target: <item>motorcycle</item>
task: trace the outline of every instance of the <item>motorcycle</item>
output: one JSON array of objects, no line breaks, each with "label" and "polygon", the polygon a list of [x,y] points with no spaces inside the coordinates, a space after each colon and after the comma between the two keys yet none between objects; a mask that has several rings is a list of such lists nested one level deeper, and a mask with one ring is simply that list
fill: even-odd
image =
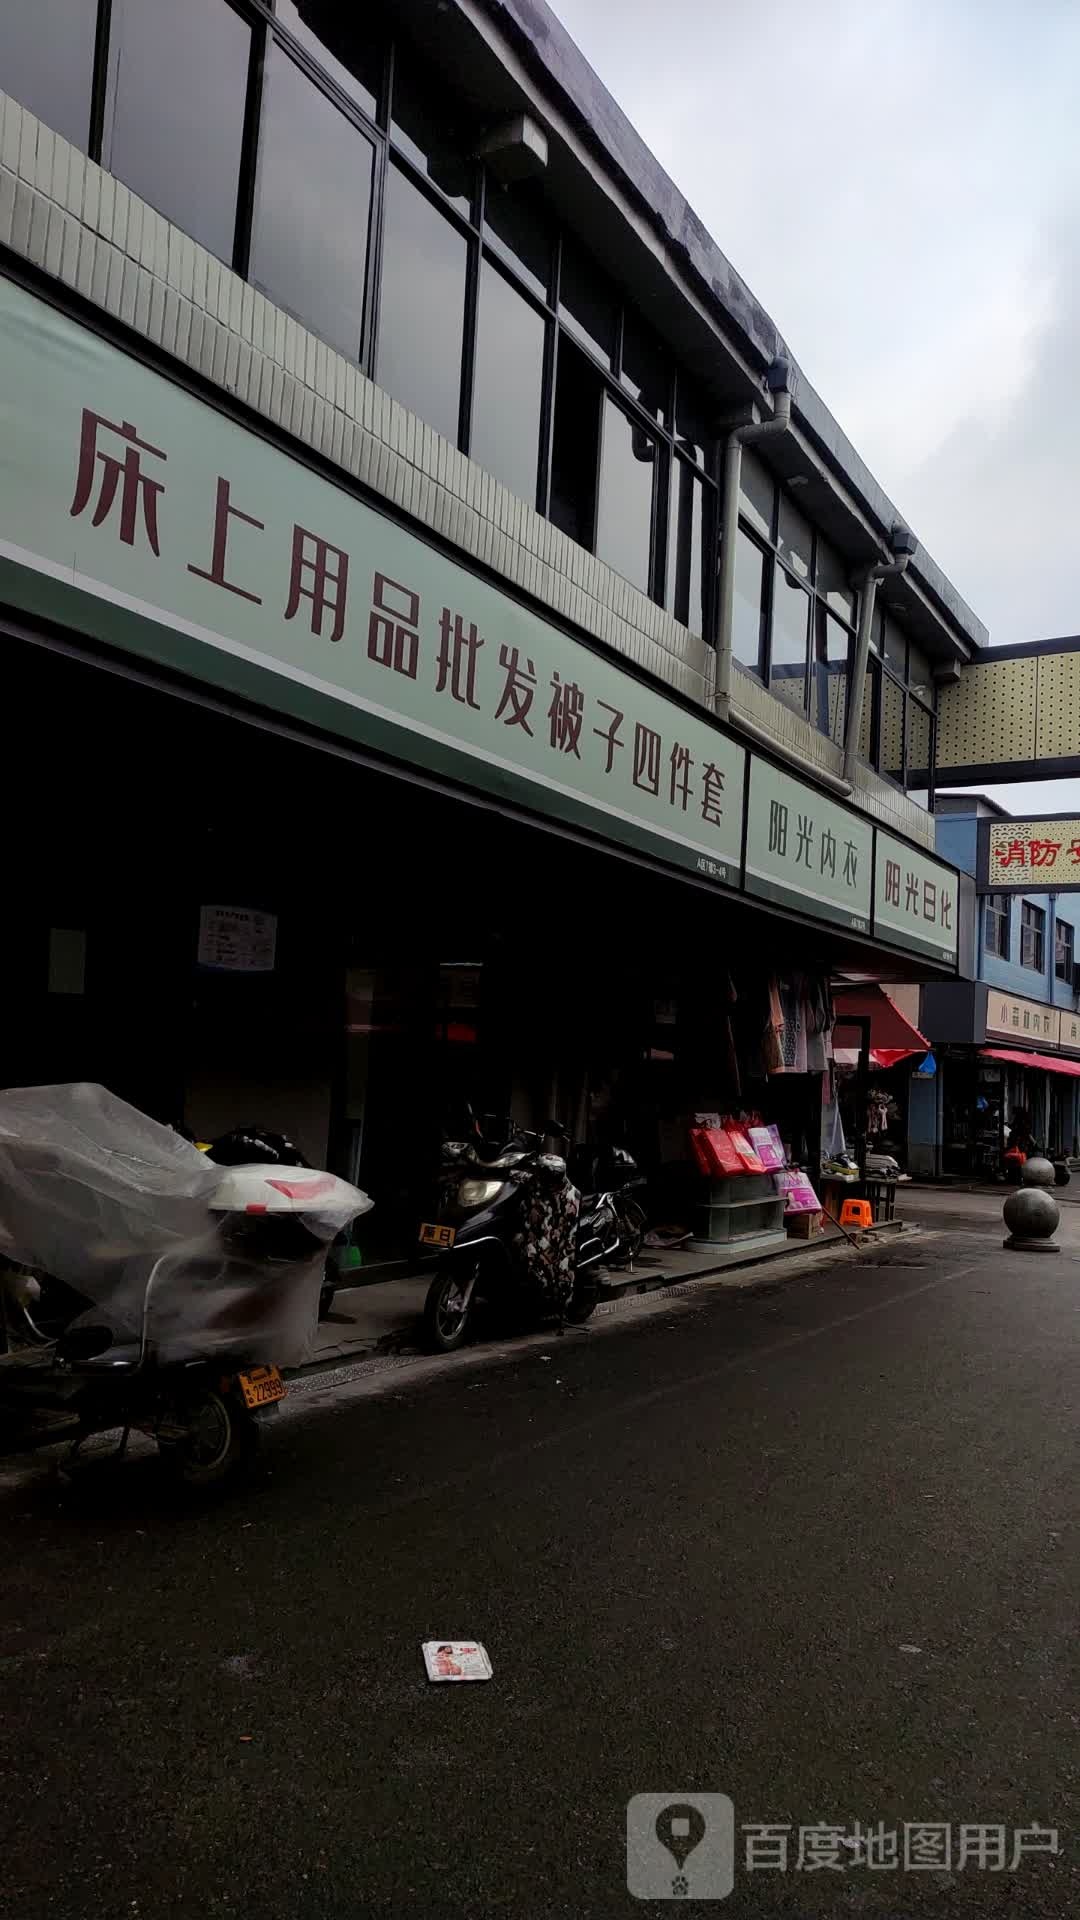
[{"label": "motorcycle", "polygon": [[[21,1452],[67,1440],[71,1462],[91,1436],[119,1430],[121,1455],[132,1429],[151,1436],[172,1476],[188,1487],[209,1487],[227,1480],[252,1461],[265,1423],[288,1391],[280,1368],[303,1359],[329,1242],[372,1202],[357,1189],[320,1170],[259,1165],[218,1168],[177,1135],[96,1086],[24,1089],[0,1095],[0,1247],[8,1264],[0,1277],[8,1351],[0,1357],[0,1451]],[[39,1317],[54,1275],[71,1291],[76,1311],[52,1338]]]},{"label": "motorcycle", "polygon": [[607,1258],[610,1265],[632,1267],[641,1250],[647,1225],[647,1216],[639,1201],[633,1197],[635,1191],[644,1189],[647,1183],[629,1150],[616,1146],[601,1147],[581,1145],[573,1147],[568,1156],[568,1170],[571,1178],[584,1195],[583,1206],[588,1209],[590,1196],[601,1197],[612,1207],[618,1233],[618,1245]]},{"label": "motorcycle", "polygon": [[[447,1142],[443,1149],[441,1197],[436,1220],[420,1225],[420,1247],[439,1251],[438,1267],[426,1298],[423,1319],[425,1345],[444,1354],[462,1345],[477,1306],[484,1301],[539,1320],[554,1315],[560,1323],[583,1324],[591,1316],[599,1300],[599,1266],[617,1251],[620,1239],[615,1210],[607,1194],[582,1195],[568,1178],[565,1158],[545,1150],[545,1135],[507,1126],[500,1144],[474,1122],[471,1139]],[[553,1126],[548,1135],[564,1137],[562,1129]]]},{"label": "motorcycle", "polygon": [[[244,1126],[233,1130],[201,1148],[212,1162],[224,1166],[253,1165],[272,1165],[309,1168],[310,1164],[295,1143],[286,1135],[252,1126]],[[335,1251],[344,1245],[348,1235],[342,1234],[335,1239],[334,1246],[327,1254],[319,1296],[318,1319],[325,1320],[331,1311],[337,1287],[338,1268],[335,1259]]]}]

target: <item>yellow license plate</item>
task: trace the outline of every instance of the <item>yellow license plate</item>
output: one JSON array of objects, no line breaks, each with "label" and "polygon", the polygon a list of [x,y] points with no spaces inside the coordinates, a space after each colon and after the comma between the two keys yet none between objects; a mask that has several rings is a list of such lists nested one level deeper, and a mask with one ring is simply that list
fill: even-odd
[{"label": "yellow license plate", "polygon": [[253,1409],[279,1401],[286,1396],[287,1388],[278,1367],[270,1365],[251,1369],[237,1374],[237,1380],[247,1407]]},{"label": "yellow license plate", "polygon": [[424,1223],[420,1225],[419,1238],[421,1244],[447,1249],[453,1245],[456,1231],[452,1226],[432,1223]]}]

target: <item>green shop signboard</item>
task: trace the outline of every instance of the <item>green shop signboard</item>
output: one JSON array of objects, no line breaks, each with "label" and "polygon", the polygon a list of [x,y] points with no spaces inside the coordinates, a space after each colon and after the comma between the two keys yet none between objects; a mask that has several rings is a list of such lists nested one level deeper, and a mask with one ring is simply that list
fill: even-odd
[{"label": "green shop signboard", "polygon": [[601,834],[724,885],[738,883],[746,754],[732,738],[652,690],[388,518],[9,282],[0,282],[0,553],[7,596],[77,624],[100,638],[394,756]]},{"label": "green shop signboard", "polygon": [[763,899],[861,933],[870,932],[874,828],[870,822],[767,762],[755,758],[751,769],[745,860],[745,890]]},{"label": "green shop signboard", "polygon": [[721,888],[737,889],[864,935],[879,928],[889,943],[956,964],[955,909],[950,928],[941,903],[955,898],[955,874],[888,835],[877,836],[903,871],[899,901],[879,857],[875,908],[873,823],[749,751],[730,734],[647,685],[406,527],[0,275],[0,599],[350,741],[636,850]]},{"label": "green shop signboard", "polygon": [[956,957],[959,905],[957,873],[885,832],[877,830],[874,917],[875,930],[888,940],[936,959],[952,962]]}]

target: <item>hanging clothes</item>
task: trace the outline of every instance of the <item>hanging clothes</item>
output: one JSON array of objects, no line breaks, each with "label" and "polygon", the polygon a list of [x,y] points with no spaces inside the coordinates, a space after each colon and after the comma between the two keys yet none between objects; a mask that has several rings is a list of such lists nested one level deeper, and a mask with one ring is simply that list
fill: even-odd
[{"label": "hanging clothes", "polygon": [[812,1072],[825,1072],[829,1063],[830,1009],[827,986],[821,976],[808,976],[806,983],[807,1069]]},{"label": "hanging clothes", "polygon": [[780,982],[779,994],[783,1017],[781,1036],[782,1071],[790,1073],[803,1073],[807,1071],[807,1038],[801,975],[792,980]]},{"label": "hanging clothes", "polygon": [[769,1074],[784,1071],[784,1060],[782,1040],[784,1025],[784,1012],[780,994],[779,982],[775,976],[770,976],[767,985],[767,1012],[762,1044],[765,1068]]}]

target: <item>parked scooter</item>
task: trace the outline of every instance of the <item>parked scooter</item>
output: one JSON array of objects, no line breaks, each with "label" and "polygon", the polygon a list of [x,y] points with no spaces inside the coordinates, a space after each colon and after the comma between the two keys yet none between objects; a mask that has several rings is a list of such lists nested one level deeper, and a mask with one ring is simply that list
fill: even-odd
[{"label": "parked scooter", "polygon": [[[120,1430],[122,1452],[132,1428],[152,1437],[173,1475],[188,1486],[213,1486],[251,1461],[265,1419],[287,1392],[280,1368],[301,1359],[311,1329],[329,1241],[372,1203],[359,1190],[321,1170],[259,1166],[217,1168],[188,1143],[97,1086],[24,1089],[0,1096],[0,1248],[18,1266],[5,1272],[6,1320],[24,1334],[0,1359],[0,1450],[21,1451],[69,1440],[72,1460],[91,1435]],[[52,1341],[37,1317],[49,1283],[35,1292],[34,1275],[55,1275],[93,1306],[76,1314]]]},{"label": "parked scooter", "polygon": [[[538,1319],[553,1316],[580,1325],[590,1317],[599,1299],[599,1266],[619,1248],[619,1232],[614,1209],[608,1196],[582,1196],[568,1178],[565,1158],[545,1151],[544,1135],[507,1126],[500,1145],[470,1115],[472,1138],[447,1142],[443,1150],[442,1189],[437,1220],[420,1225],[420,1245],[440,1251],[438,1269],[427,1294],[423,1323],[426,1344],[435,1351],[451,1352],[461,1345],[480,1302]],[[563,1129],[553,1128],[548,1133],[561,1137]]]},{"label": "parked scooter", "polygon": [[618,1245],[606,1258],[610,1265],[631,1267],[640,1252],[647,1226],[646,1212],[634,1195],[648,1184],[628,1149],[616,1146],[577,1145],[568,1153],[568,1173],[583,1195],[582,1206],[587,1212],[592,1204],[608,1203],[613,1210],[618,1234]]},{"label": "parked scooter", "polygon": [[[223,1166],[264,1165],[310,1168],[310,1163],[296,1144],[286,1135],[253,1126],[244,1126],[232,1130],[205,1147],[206,1156],[216,1164]],[[338,1271],[333,1248],[327,1253],[319,1297],[318,1318],[323,1321],[330,1314],[337,1287]],[[335,1248],[341,1246],[348,1236],[342,1234],[334,1241]]]}]

